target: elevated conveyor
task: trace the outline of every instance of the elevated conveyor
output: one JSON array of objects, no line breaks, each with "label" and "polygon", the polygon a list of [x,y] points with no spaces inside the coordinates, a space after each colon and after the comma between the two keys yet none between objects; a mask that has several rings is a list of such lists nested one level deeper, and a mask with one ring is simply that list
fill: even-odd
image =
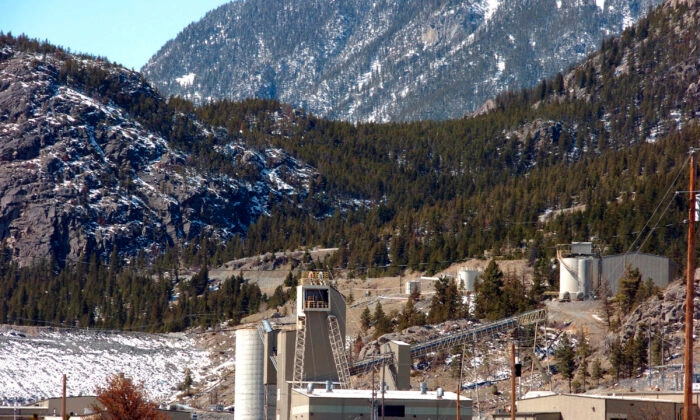
[{"label": "elevated conveyor", "polygon": [[[445,350],[471,342],[493,337],[500,333],[514,329],[520,326],[533,324],[546,321],[546,309],[538,309],[504,319],[455,332],[429,341],[412,345],[410,349],[410,355],[412,359],[418,358],[437,351]],[[355,375],[368,372],[373,368],[384,363],[391,363],[392,359],[392,355],[388,353],[369,358],[363,359],[354,363],[350,370],[350,375]]]}]

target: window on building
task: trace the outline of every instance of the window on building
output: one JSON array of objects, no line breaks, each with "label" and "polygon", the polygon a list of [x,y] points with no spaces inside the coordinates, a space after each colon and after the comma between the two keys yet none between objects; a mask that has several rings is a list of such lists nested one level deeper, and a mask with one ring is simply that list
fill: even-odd
[{"label": "window on building", "polygon": [[405,417],[405,406],[401,405],[384,405],[384,411],[382,411],[382,407],[380,404],[378,412],[378,415],[381,416],[383,415],[387,417]]}]

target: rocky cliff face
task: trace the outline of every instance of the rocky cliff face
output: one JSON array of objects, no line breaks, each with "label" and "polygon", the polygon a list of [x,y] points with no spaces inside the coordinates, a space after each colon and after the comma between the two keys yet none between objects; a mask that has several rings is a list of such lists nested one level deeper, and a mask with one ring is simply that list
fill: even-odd
[{"label": "rocky cliff face", "polygon": [[534,86],[538,81],[582,60],[599,46],[603,38],[618,34],[661,0],[521,0],[513,1],[491,0],[354,0],[339,2],[311,0],[246,0],[232,2],[209,13],[201,20],[188,26],[175,39],[168,42],[144,67],[144,74],[165,94],[183,96],[201,103],[217,98],[240,99],[248,97],[275,98],[328,118],[355,121],[388,121],[456,118],[471,112],[503,90]]},{"label": "rocky cliff face", "polygon": [[[115,98],[142,97],[154,103],[163,101],[138,73],[84,58],[77,59],[63,53],[44,54],[21,52],[10,46],[0,46],[0,241],[10,248],[20,263],[27,264],[34,259],[55,257],[60,263],[78,258],[88,252],[109,254],[115,245],[121,252],[152,251],[178,241],[186,241],[202,233],[223,237],[242,232],[275,201],[306,194],[312,169],[277,149],[250,151],[242,139],[188,120],[194,127],[195,139],[218,138],[216,152],[223,160],[230,159],[233,174],[205,173],[192,165],[190,154],[173,147],[167,136],[147,128],[117,103]],[[66,71],[68,61],[80,71],[101,71],[102,83],[116,86],[116,90],[87,94]]]}]

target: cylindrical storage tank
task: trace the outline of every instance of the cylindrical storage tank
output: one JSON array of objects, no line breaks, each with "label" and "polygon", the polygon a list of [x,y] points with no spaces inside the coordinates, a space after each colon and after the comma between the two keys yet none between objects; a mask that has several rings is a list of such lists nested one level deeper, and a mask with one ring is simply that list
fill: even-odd
[{"label": "cylindrical storage tank", "polygon": [[264,398],[265,391],[263,382],[264,370],[264,352],[263,345],[258,332],[256,328],[244,328],[236,330],[235,373],[235,403],[234,420],[258,419],[263,420],[265,411]]},{"label": "cylindrical storage tank", "polygon": [[559,300],[563,299],[567,297],[574,299],[577,297],[579,291],[578,274],[578,262],[577,258],[562,258],[560,261],[560,276],[559,280],[560,284]]},{"label": "cylindrical storage tank", "polygon": [[407,281],[405,285],[405,291],[406,295],[410,295],[414,293],[420,293],[420,282],[418,281]]},{"label": "cylindrical storage tank", "polygon": [[584,258],[578,259],[578,272],[579,292],[577,298],[581,300],[587,296],[588,292],[588,287],[589,260]]},{"label": "cylindrical storage tank", "polygon": [[469,269],[463,268],[458,272],[459,285],[463,287],[467,293],[472,293],[476,292],[476,283],[480,276],[480,271],[476,270]]}]

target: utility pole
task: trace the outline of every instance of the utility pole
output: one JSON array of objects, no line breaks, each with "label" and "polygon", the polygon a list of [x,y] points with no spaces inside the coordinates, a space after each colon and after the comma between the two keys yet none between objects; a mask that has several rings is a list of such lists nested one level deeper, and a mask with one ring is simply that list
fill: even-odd
[{"label": "utility pole", "polygon": [[380,383],[381,389],[381,400],[382,420],[385,420],[385,404],[384,406],[385,400],[385,375],[386,365],[384,361],[382,364],[382,372],[381,385]]},{"label": "utility pole", "polygon": [[696,172],[695,151],[691,149],[690,158],[689,201],[688,224],[687,255],[686,290],[685,333],[684,370],[684,420],[693,420],[693,415],[692,391],[693,355],[693,329],[695,282],[695,211],[696,203],[695,180]]},{"label": "utility pole", "polygon": [[648,385],[651,391],[652,385],[652,336],[651,331],[652,327],[650,322],[648,330],[648,364],[649,368],[648,379]]},{"label": "utility pole", "polygon": [[511,399],[510,416],[511,420],[515,420],[516,412],[515,394],[516,390],[516,386],[515,357],[515,344],[513,340],[511,343],[511,356],[510,360],[511,368]]},{"label": "utility pole", "polygon": [[66,383],[67,381],[66,374],[63,374],[62,379],[62,400],[61,407],[62,411],[61,412],[62,420],[66,418],[67,411],[66,408]]},{"label": "utility pole", "polygon": [[[474,389],[476,397],[476,404],[477,420],[481,420],[480,411],[479,390],[477,385],[478,379],[477,371],[472,364],[472,369],[474,373],[474,385],[475,383]],[[476,355],[476,350],[475,343],[477,342],[475,333],[472,342],[472,354],[474,358]]]},{"label": "utility pole", "polygon": [[461,420],[460,393],[462,384],[462,380],[463,364],[466,348],[466,343],[462,347],[462,351],[460,356],[459,369],[459,381],[457,385],[457,397],[456,418],[457,420]]},{"label": "utility pole", "polygon": [[372,368],[372,380],[371,401],[371,413],[370,417],[372,420],[376,420],[375,412],[375,368]]}]

